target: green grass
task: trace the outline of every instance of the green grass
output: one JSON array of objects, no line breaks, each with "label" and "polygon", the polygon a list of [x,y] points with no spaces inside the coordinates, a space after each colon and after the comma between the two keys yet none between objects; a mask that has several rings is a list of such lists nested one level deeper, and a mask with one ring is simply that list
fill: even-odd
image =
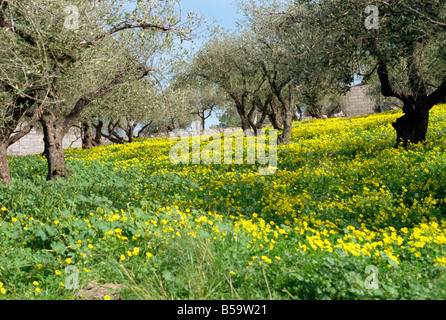
[{"label": "green grass", "polygon": [[[296,123],[292,135],[292,143],[278,149],[278,171],[272,176],[258,176],[259,165],[173,165],[169,160],[169,150],[176,142],[163,139],[140,141],[130,145],[101,147],[89,151],[73,149],[66,151],[67,163],[74,175],[56,182],[46,182],[46,162],[42,156],[10,157],[12,183],[9,188],[0,185],[0,299],[79,299],[80,290],[93,281],[126,285],[119,295],[124,299],[431,299],[446,299],[446,183],[444,176],[446,165],[446,105],[434,107],[426,145],[394,150],[395,136],[391,124],[401,113],[393,112],[365,117]],[[379,289],[366,289],[365,280],[371,276],[365,269],[372,265],[378,268]],[[78,288],[67,288],[74,278],[67,266],[75,266],[78,271]]]}]

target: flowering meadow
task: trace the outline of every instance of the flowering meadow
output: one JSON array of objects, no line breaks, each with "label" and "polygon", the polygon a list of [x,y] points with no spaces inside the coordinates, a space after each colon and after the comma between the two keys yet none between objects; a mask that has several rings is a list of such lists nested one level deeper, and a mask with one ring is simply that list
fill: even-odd
[{"label": "flowering meadow", "polygon": [[[290,145],[278,147],[278,161],[276,174],[264,176],[258,174],[259,164],[172,164],[168,153],[176,142],[168,139],[150,139],[129,144],[99,147],[91,150],[71,149],[66,151],[67,164],[73,175],[56,182],[46,182],[46,162],[42,156],[11,157],[12,185],[8,188],[0,185],[0,299],[86,299],[82,289],[92,282],[123,285],[118,297],[122,299],[446,299],[446,118],[446,104],[432,109],[427,144],[395,149],[395,132],[391,125],[402,113],[397,111],[356,118],[295,122]],[[105,294],[97,299],[116,299],[113,294]]]}]

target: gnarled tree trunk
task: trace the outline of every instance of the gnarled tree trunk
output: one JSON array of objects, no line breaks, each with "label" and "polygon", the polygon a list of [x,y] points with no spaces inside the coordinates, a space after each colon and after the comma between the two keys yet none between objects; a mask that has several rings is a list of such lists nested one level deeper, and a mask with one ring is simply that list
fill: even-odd
[{"label": "gnarled tree trunk", "polygon": [[0,143],[0,182],[1,182],[6,185],[9,186],[11,179],[7,155],[7,151],[8,145],[5,143]]},{"label": "gnarled tree trunk", "polygon": [[442,83],[436,90],[429,94],[426,91],[427,84],[421,78],[420,58],[417,54],[417,50],[415,50],[414,57],[414,62],[411,66],[409,74],[409,80],[411,87],[412,94],[407,94],[392,87],[389,77],[388,68],[384,61],[379,61],[378,72],[381,85],[382,94],[386,97],[396,97],[404,103],[403,109],[404,115],[392,124],[397,134],[397,139],[396,148],[402,144],[407,147],[408,143],[418,143],[426,141],[429,122],[429,113],[436,103],[440,102],[446,95],[446,77]]},{"label": "gnarled tree trunk", "polygon": [[99,146],[101,145],[102,131],[104,124],[101,120],[99,120],[97,125],[93,124],[93,125],[95,128],[95,135],[93,141],[94,146]]},{"label": "gnarled tree trunk", "polygon": [[242,130],[249,136],[250,135],[252,135],[251,129],[251,125],[248,117],[244,115],[240,115],[241,121]]},{"label": "gnarled tree trunk", "polygon": [[[129,120],[127,126],[127,127],[125,131],[128,139],[128,143],[133,143],[134,141],[135,133],[135,129],[138,124],[138,122],[135,122],[132,124],[131,125]],[[204,132],[204,129],[203,130]]]},{"label": "gnarled tree trunk", "polygon": [[93,143],[92,128],[91,121],[87,120],[82,122],[82,148],[85,149],[92,149],[93,147]]},{"label": "gnarled tree trunk", "polygon": [[275,130],[283,130],[284,122],[284,116],[282,116],[283,110],[273,101],[270,103],[271,109],[268,113],[268,117],[271,122],[272,125]]},{"label": "gnarled tree trunk", "polygon": [[310,116],[317,119],[322,119],[323,114],[322,113],[322,106],[318,105],[313,105],[309,107],[308,111],[307,111]]},{"label": "gnarled tree trunk", "polygon": [[284,124],[282,133],[279,137],[279,141],[277,141],[281,144],[289,144],[290,142],[291,134],[293,119],[295,115],[295,102],[294,87],[291,85],[289,94],[288,99],[281,99],[283,106],[285,115],[284,120]]},{"label": "gnarled tree trunk", "polygon": [[[252,102],[252,106],[250,114],[248,118],[249,121],[251,126],[254,131],[254,136],[259,136],[263,127],[264,122],[265,122],[268,110],[268,108],[272,98],[272,95],[269,95],[265,101],[266,102],[262,102],[260,98],[256,97]],[[253,120],[254,111],[256,111],[260,112],[260,117],[256,116]]]},{"label": "gnarled tree trunk", "polygon": [[45,112],[42,116],[41,121],[44,133],[45,155],[47,159],[48,167],[48,171],[47,180],[51,181],[55,181],[59,177],[65,177],[68,173],[65,161],[65,157],[63,149],[63,140],[65,133],[60,129],[60,125],[58,125],[57,119],[55,115],[51,113]]},{"label": "gnarled tree trunk", "polygon": [[129,127],[127,131],[128,143],[133,143],[134,141],[134,128],[130,126]]},{"label": "gnarled tree trunk", "polygon": [[245,135],[253,135],[251,129],[251,124],[249,119],[250,115],[248,113],[246,109],[246,98],[244,95],[240,100],[237,96],[232,96],[235,102],[237,111],[240,117],[242,129],[245,133]]},{"label": "gnarled tree trunk", "polygon": [[426,141],[426,137],[428,129],[429,121],[429,108],[422,106],[418,105],[414,105],[409,107],[406,106],[402,109],[406,112],[402,117],[396,120],[392,125],[396,131],[397,135],[397,141],[396,145],[397,147],[403,144],[406,148],[409,143],[418,143]]}]

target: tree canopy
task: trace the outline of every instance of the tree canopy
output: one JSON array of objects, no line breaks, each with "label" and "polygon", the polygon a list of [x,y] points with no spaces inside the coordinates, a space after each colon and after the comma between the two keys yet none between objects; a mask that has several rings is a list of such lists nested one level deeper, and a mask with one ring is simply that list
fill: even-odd
[{"label": "tree canopy", "polygon": [[267,124],[280,131],[279,142],[286,145],[290,140],[292,123],[306,114],[314,117],[331,116],[345,106],[344,95],[357,80],[370,84],[378,102],[389,97],[392,104],[401,105],[404,115],[394,123],[397,145],[426,141],[430,109],[446,98],[446,8],[444,0],[395,0],[385,1],[347,0],[259,0],[239,1],[238,6],[245,16],[236,31],[214,28],[207,42],[194,55],[189,55],[178,46],[179,42],[193,39],[202,25],[202,18],[193,13],[181,15],[181,0],[95,1],[91,0],[61,1],[35,0],[26,1],[0,0],[0,180],[8,185],[10,177],[6,150],[40,123],[43,129],[49,181],[68,174],[61,142],[73,126],[82,127],[84,148],[89,148],[100,143],[103,136],[116,143],[132,142],[134,137],[158,130],[171,130],[188,127],[194,119],[200,119],[203,130],[206,121],[216,109],[224,110],[228,121],[236,113],[245,132],[256,134]]}]

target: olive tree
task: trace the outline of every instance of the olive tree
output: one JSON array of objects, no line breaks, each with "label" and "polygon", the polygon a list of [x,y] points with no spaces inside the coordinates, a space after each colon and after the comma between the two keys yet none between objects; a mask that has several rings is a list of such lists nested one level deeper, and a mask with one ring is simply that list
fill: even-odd
[{"label": "olive tree", "polygon": [[[78,122],[83,111],[95,100],[104,97],[117,85],[145,78],[152,72],[146,63],[145,51],[150,53],[152,47],[162,51],[170,41],[169,37],[173,35],[187,40],[201,21],[191,14],[182,22],[178,8],[179,0],[108,1],[66,0],[57,1],[37,0],[22,2],[2,0],[0,26],[4,32],[12,32],[11,41],[16,40],[28,48],[24,56],[37,55],[37,72],[30,71],[34,78],[44,79],[29,85],[5,86],[7,90],[21,93],[16,100],[21,98],[27,101],[16,101],[15,105],[27,106],[36,101],[30,93],[37,95],[44,95],[39,106],[41,110],[39,118],[44,130],[45,154],[48,161],[48,181],[67,175],[62,140],[72,126]],[[153,40],[159,38],[162,34],[165,40],[159,40],[155,46]],[[70,83],[82,84],[76,90]]]},{"label": "olive tree", "polygon": [[218,86],[222,90],[233,100],[238,114],[240,118],[242,129],[246,132],[251,132],[250,129],[257,130],[257,124],[254,120],[258,109],[257,105],[254,101],[264,86],[265,82],[261,69],[254,66],[246,59],[246,50],[249,50],[248,46],[244,39],[235,33],[229,33],[221,30],[217,30],[214,35],[195,56],[192,68],[190,74],[205,80]]},{"label": "olive tree", "polygon": [[326,69],[336,70],[335,74],[339,82],[348,85],[355,75],[362,74],[368,79],[374,73],[378,78],[383,96],[395,98],[401,101],[403,114],[393,125],[396,132],[397,145],[424,142],[428,131],[430,110],[446,97],[446,11],[445,1],[441,0],[402,0],[386,1],[346,0],[328,0],[314,1],[300,0],[295,2],[296,7],[305,6],[311,9],[304,13],[300,12],[290,13],[290,21],[298,21],[312,30],[321,39],[312,50],[314,57],[325,56],[328,62]]},{"label": "olive tree", "polygon": [[29,5],[23,2],[0,0],[0,7],[0,181],[8,186],[11,180],[7,155],[7,150],[9,146],[16,142],[29,132],[36,124],[41,112],[43,104],[48,103],[49,99],[50,84],[54,77],[51,73],[49,59],[44,58],[48,55],[49,48],[40,32],[39,23],[40,19],[35,11],[30,10]]}]

